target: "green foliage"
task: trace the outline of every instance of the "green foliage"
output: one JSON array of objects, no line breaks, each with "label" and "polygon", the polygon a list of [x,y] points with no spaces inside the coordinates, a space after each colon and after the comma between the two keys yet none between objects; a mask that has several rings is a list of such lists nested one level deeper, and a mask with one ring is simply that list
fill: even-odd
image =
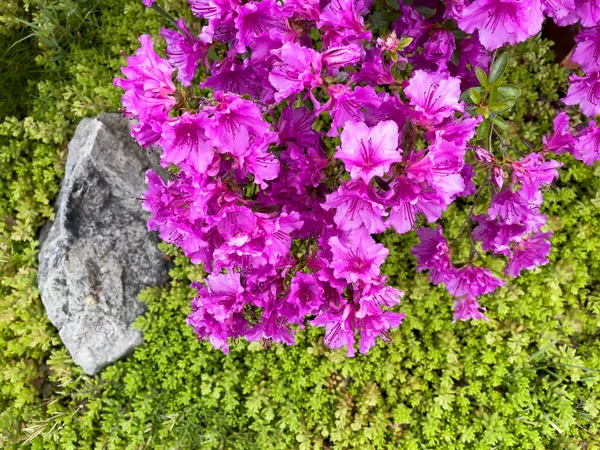
[{"label": "green foliage", "polygon": [[[175,264],[170,285],[146,290],[140,297],[148,304],[148,313],[136,323],[144,331],[145,343],[124,361],[114,364],[95,377],[87,377],[73,363],[46,317],[36,287],[37,232],[44,221],[53,215],[51,202],[58,190],[68,140],[79,118],[118,109],[120,94],[111,84],[122,62],[118,52],[134,53],[139,33],[156,33],[165,20],[136,0],[103,0],[93,19],[78,28],[82,39],[66,42],[61,60],[38,60],[47,73],[43,80],[34,84],[23,113],[0,122],[0,417],[0,447],[43,449],[184,449],[209,448],[288,449],[352,448],[429,449],[600,449],[598,424],[600,349],[597,333],[600,323],[600,193],[600,169],[586,167],[566,156],[557,188],[547,193],[546,212],[555,235],[551,264],[527,274],[481,302],[488,308],[489,322],[452,324],[451,299],[442,289],[432,287],[424,274],[417,273],[408,250],[416,241],[413,235],[386,234],[381,238],[391,250],[385,269],[395,284],[407,291],[400,309],[409,315],[389,346],[380,342],[368,355],[347,359],[343,351],[330,351],[323,343],[322,329],[299,330],[296,347],[274,346],[265,350],[256,344],[236,343],[228,357],[197,341],[184,319],[189,311],[190,281],[201,278],[201,269],[190,265],[174,248],[162,247]],[[556,88],[565,89],[565,75],[553,65],[549,44],[537,38],[513,51],[502,81],[523,89],[508,117],[507,136],[516,144],[520,135],[538,144],[558,106]],[[466,213],[456,204],[446,225],[450,234],[457,234]],[[174,12],[185,8],[185,1],[171,1],[162,6]]]}]

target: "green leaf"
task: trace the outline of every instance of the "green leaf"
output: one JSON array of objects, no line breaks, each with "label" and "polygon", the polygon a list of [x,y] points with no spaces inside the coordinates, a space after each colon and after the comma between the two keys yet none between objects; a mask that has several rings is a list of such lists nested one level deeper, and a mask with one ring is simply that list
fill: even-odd
[{"label": "green leaf", "polygon": [[489,116],[489,112],[488,110],[481,107],[476,107],[475,111],[480,115],[483,115],[486,120]]},{"label": "green leaf", "polygon": [[386,4],[391,8],[397,11],[399,11],[400,7],[399,2],[398,0],[386,0]]},{"label": "green leaf", "polygon": [[492,116],[490,116],[489,119],[492,123],[501,129],[507,129],[509,126],[503,119],[497,116],[496,117]]},{"label": "green leaf", "polygon": [[459,100],[464,102],[467,103],[471,103],[470,94],[470,92],[471,88],[462,92],[460,96],[459,95]]},{"label": "green leaf", "polygon": [[422,6],[417,6],[413,8],[418,11],[425,19],[428,19],[432,17],[436,14],[436,9],[433,9]]},{"label": "green leaf", "polygon": [[506,102],[499,102],[497,103],[490,103],[488,107],[491,112],[498,112],[507,110],[509,108],[509,104]]},{"label": "green leaf", "polygon": [[405,48],[412,43],[414,39],[411,37],[402,37],[398,44],[398,49],[400,49],[400,50]]},{"label": "green leaf", "polygon": [[479,105],[481,102],[481,96],[479,92],[477,90],[473,89],[469,89],[469,96],[471,100],[472,100],[474,104]]},{"label": "green leaf", "polygon": [[521,90],[518,86],[512,85],[503,85],[498,87],[498,92],[503,96],[506,98],[514,98],[514,99],[518,98],[521,94]]},{"label": "green leaf", "polygon": [[488,86],[488,77],[486,73],[480,67],[476,67],[475,70],[476,75],[479,81],[481,86],[485,88]]},{"label": "green leaf", "polygon": [[491,124],[488,120],[484,120],[479,126],[477,130],[477,137],[479,140],[483,140],[487,138],[489,134],[491,128]]},{"label": "green leaf", "polygon": [[509,57],[507,51],[498,57],[492,66],[489,77],[489,84],[493,84],[499,80],[504,73],[508,63]]},{"label": "green leaf", "polygon": [[374,30],[388,29],[393,21],[398,17],[398,15],[389,11],[380,11],[373,14],[370,19],[369,24],[370,22],[370,28]]}]

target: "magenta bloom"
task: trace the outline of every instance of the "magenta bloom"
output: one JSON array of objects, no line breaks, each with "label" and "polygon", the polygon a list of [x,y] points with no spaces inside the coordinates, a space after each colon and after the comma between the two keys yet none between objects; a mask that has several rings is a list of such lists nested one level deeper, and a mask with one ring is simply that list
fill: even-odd
[{"label": "magenta bloom", "polygon": [[354,350],[355,338],[354,336],[356,327],[355,318],[356,309],[354,305],[349,303],[336,310],[331,309],[322,313],[310,322],[311,326],[325,326],[325,331],[324,344],[333,349],[341,348],[347,346],[347,356],[352,358],[355,354],[355,348]]},{"label": "magenta bloom", "polygon": [[388,330],[399,327],[406,316],[404,313],[383,312],[383,313],[376,315],[369,315],[362,318],[357,318],[357,328],[360,334],[359,350],[361,354],[366,354],[370,349],[376,345],[376,338],[381,336],[385,342],[392,342],[391,336],[389,334]]},{"label": "magenta bloom", "polygon": [[[510,246],[512,242],[520,240],[526,231],[525,225],[519,224],[508,224],[504,223],[500,220],[490,220],[484,215],[473,216],[473,220],[478,223],[472,234],[474,240],[481,242],[483,250],[506,256],[511,256]],[[541,220],[540,226],[544,223]]]},{"label": "magenta bloom", "polygon": [[360,72],[352,74],[351,79],[352,82],[373,84],[377,85],[392,84],[396,81],[388,64],[384,63],[382,49],[374,47],[365,51],[365,56],[361,64]]},{"label": "magenta bloom", "polygon": [[410,250],[417,260],[417,271],[430,270],[429,276],[432,283],[438,284],[446,281],[447,277],[452,275],[455,269],[452,266],[450,256],[450,250],[446,240],[442,233],[442,227],[438,225],[438,229],[434,229],[423,227],[419,228],[416,232],[420,242]]},{"label": "magenta bloom", "polygon": [[214,62],[211,68],[212,75],[200,84],[201,88],[208,88],[218,92],[224,92],[236,94],[241,96],[248,95],[254,98],[258,98],[262,89],[257,72],[251,67],[238,60],[235,54],[230,54],[229,57],[218,62]]},{"label": "magenta bloom", "polygon": [[553,235],[550,233],[537,233],[515,244],[507,265],[504,272],[512,277],[517,277],[522,270],[531,270],[541,265],[546,265],[549,261],[546,257],[550,254],[551,244],[549,240]]},{"label": "magenta bloom", "polygon": [[356,307],[353,303],[349,303],[341,307],[327,311],[322,313],[310,323],[313,326],[325,326],[326,329],[324,341],[327,346],[331,348],[337,348],[348,347],[347,356],[352,358],[355,354],[355,330],[359,331],[361,337],[359,347],[359,351],[364,354],[376,344],[375,340],[378,336],[382,336],[386,341],[390,342],[391,338],[389,337],[388,330],[398,327],[406,315],[402,313],[380,312],[375,315],[369,315],[362,317],[357,317]]},{"label": "magenta bloom", "polygon": [[226,338],[240,336],[246,330],[247,324],[241,312],[245,302],[244,289],[241,285],[239,273],[229,273],[225,274],[207,275],[207,286],[196,282],[191,286],[198,290],[198,295],[192,301],[192,312],[188,317],[188,324],[193,326],[199,338],[208,339],[215,348],[221,348],[226,355],[229,350]]},{"label": "magenta bloom", "polygon": [[473,319],[474,320],[483,320],[487,321],[489,320],[483,313],[487,310],[481,306],[477,299],[468,295],[456,300],[453,305],[454,312],[453,323],[459,320],[465,321]]},{"label": "magenta bloom", "polygon": [[269,81],[277,92],[275,94],[275,100],[279,102],[293,95],[301,92],[305,89],[311,90],[313,88],[322,84],[321,71],[321,55],[317,52],[309,48],[303,47],[297,44],[288,42],[283,45],[280,49],[272,52],[277,59],[272,71],[269,75]]},{"label": "magenta bloom", "polygon": [[327,201],[321,206],[326,210],[336,208],[336,212],[334,220],[340,230],[345,231],[350,231],[358,228],[364,226],[369,233],[379,233],[385,230],[386,226],[382,219],[385,211],[384,199],[380,198],[375,192],[373,186],[367,184],[360,179],[357,179],[341,185],[337,191],[327,196]]},{"label": "magenta bloom", "polygon": [[328,87],[328,92],[331,98],[320,110],[324,111],[331,108],[332,124],[327,136],[334,137],[339,135],[339,129],[343,127],[348,121],[359,122],[363,122],[365,118],[364,108],[368,105],[374,108],[380,108],[381,101],[372,87],[368,86],[364,87],[356,86],[353,90],[341,84],[335,84]]},{"label": "magenta bloom", "polygon": [[569,77],[570,85],[567,95],[562,101],[568,105],[578,105],[583,113],[588,117],[593,118],[600,114],[600,72],[594,72],[588,75],[582,76],[574,74]]},{"label": "magenta bloom", "polygon": [[364,20],[357,9],[357,2],[353,0],[331,0],[327,6],[322,11],[320,15],[320,19],[317,23],[317,27],[321,30],[322,38],[326,48],[334,46],[339,46],[349,41],[365,39],[370,40],[373,34],[365,29]]},{"label": "magenta bloom", "polygon": [[329,71],[333,71],[347,65],[353,65],[359,62],[364,52],[364,50],[359,45],[344,45],[346,46],[333,47],[329,48],[321,54],[323,67],[324,65]]},{"label": "magenta bloom", "polygon": [[576,140],[570,129],[568,116],[565,112],[561,112],[553,119],[554,133],[548,133],[548,135],[543,138],[544,149],[557,154],[561,154],[566,152],[573,153]]},{"label": "magenta bloom", "polygon": [[393,186],[394,194],[390,200],[391,210],[386,223],[394,228],[398,234],[403,234],[412,230],[416,224],[419,213],[423,214],[428,222],[431,223],[439,219],[446,207],[444,200],[431,189],[423,189],[423,186],[404,177],[400,177]]},{"label": "magenta bloom", "polygon": [[219,103],[214,109],[213,118],[211,125],[206,131],[212,142],[222,152],[229,152],[236,153],[236,149],[243,148],[248,149],[249,145],[248,138],[257,136],[265,139],[271,132],[270,124],[264,120],[260,111],[254,102],[244,99],[232,94],[216,94],[215,98]]},{"label": "magenta bloom", "polygon": [[239,3],[237,0],[188,0],[192,12],[196,17],[208,19],[215,19],[222,18],[227,13],[234,9]]},{"label": "magenta bloom", "polygon": [[[544,14],[548,16],[553,18],[558,24],[561,19],[564,19],[571,15],[575,16],[575,0],[541,0],[542,8]],[[574,21],[577,21],[577,18],[573,17]],[[567,24],[561,24],[562,27]]]},{"label": "magenta bloom", "polygon": [[544,18],[541,9],[540,0],[477,0],[464,9],[462,18],[458,22],[459,28],[468,34],[479,30],[479,38],[482,44],[489,50],[495,50],[507,43],[512,45],[524,41],[540,32]]},{"label": "magenta bloom", "polygon": [[536,192],[544,185],[548,185],[554,180],[558,178],[558,172],[556,169],[563,165],[555,160],[544,161],[544,157],[537,153],[531,153],[519,161],[512,163],[512,182],[516,185],[521,183],[523,196],[526,198],[533,198]]},{"label": "magenta bloom", "polygon": [[572,61],[578,63],[583,71],[587,73],[600,71],[600,27],[593,27],[595,28],[586,29],[580,32],[575,38],[577,44],[574,52],[571,58]]},{"label": "magenta bloom", "polygon": [[456,78],[440,73],[428,73],[421,70],[416,70],[413,74],[404,92],[410,98],[410,103],[415,109],[418,114],[417,118],[419,122],[426,126],[430,124],[438,124],[444,119],[451,116],[455,111],[462,112],[464,108],[462,102],[458,102],[461,91],[460,86],[460,79]]},{"label": "magenta bloom", "polygon": [[183,19],[179,19],[177,23],[181,29],[185,32],[185,35],[178,31],[162,28],[160,33],[165,39],[167,43],[166,53],[170,64],[178,70],[177,80],[179,80],[183,86],[190,86],[193,78],[196,72],[199,61],[207,55],[209,45],[202,42],[190,34]]},{"label": "magenta bloom", "polygon": [[546,220],[545,216],[539,213],[539,207],[543,200],[541,192],[537,191],[534,196],[525,196],[522,191],[513,192],[509,189],[506,189],[493,196],[488,212],[488,216],[492,219],[499,219],[503,224],[510,225],[524,225],[527,231],[536,231],[545,224]]},{"label": "magenta bloom", "polygon": [[236,49],[238,53],[244,53],[252,41],[264,33],[268,33],[272,30],[285,28],[285,22],[281,15],[281,11],[279,5],[273,0],[263,0],[259,2],[255,1],[248,2],[237,8],[237,16],[235,19],[235,25],[238,31],[237,36],[238,41],[236,45]]},{"label": "magenta bloom", "polygon": [[324,292],[319,282],[314,275],[300,272],[298,272],[294,277],[291,282],[289,294],[287,298],[287,302],[293,304],[297,309],[297,315],[301,318],[318,310],[324,303]]},{"label": "magenta bloom", "polygon": [[437,29],[432,33],[427,41],[424,45],[423,57],[438,64],[444,64],[451,59],[452,54],[456,47],[454,35],[449,31],[442,29]]},{"label": "magenta bloom", "polygon": [[286,16],[293,15],[305,20],[316,21],[320,18],[320,0],[284,0],[283,5],[283,12]]},{"label": "magenta bloom", "polygon": [[347,122],[341,135],[341,144],[334,156],[343,161],[353,180],[360,178],[368,184],[374,176],[381,176],[388,171],[393,163],[403,160],[398,150],[398,141],[399,135],[397,123],[391,121],[384,121],[371,128],[362,122]]},{"label": "magenta bloom", "polygon": [[575,159],[582,161],[587,165],[591,165],[600,160],[600,127],[596,126],[596,121],[589,121],[588,127],[580,132],[577,136],[573,152]]},{"label": "magenta bloom", "polygon": [[245,300],[243,295],[244,289],[241,285],[240,274],[231,272],[224,274],[208,275],[207,280],[207,288],[198,294],[203,295],[199,299],[203,308],[217,320],[222,322],[228,319],[236,312],[241,312]]},{"label": "magenta bloom", "polygon": [[446,280],[446,288],[452,296],[457,297],[470,296],[476,298],[485,294],[491,293],[504,284],[504,281],[494,276],[492,272],[488,269],[475,266],[466,266],[460,269],[456,269],[452,276]]},{"label": "magenta bloom", "polygon": [[172,95],[176,90],[172,80],[172,74],[174,70],[167,61],[159,57],[154,50],[154,44],[149,35],[141,35],[139,39],[141,46],[137,51],[135,56],[127,57],[127,66],[120,69],[127,79],[115,78],[114,85],[125,90],[122,101],[126,114],[130,117],[138,118],[144,121],[166,116],[175,103],[175,99]]},{"label": "magenta bloom", "polygon": [[192,169],[198,173],[205,173],[212,161],[215,153],[214,148],[205,133],[205,129],[209,120],[203,114],[192,114],[186,113],[180,117],[165,122],[163,126],[163,132],[160,144],[163,149],[161,159],[167,167],[169,163],[176,164],[181,164],[184,169]]},{"label": "magenta bloom", "polygon": [[360,228],[343,237],[333,236],[328,240],[333,257],[330,266],[334,271],[335,278],[343,278],[350,283],[369,283],[376,277],[380,276],[380,268],[390,251],[381,244],[377,244],[367,231],[363,228]]},{"label": "magenta bloom", "polygon": [[360,309],[356,314],[356,318],[363,318],[369,316],[376,316],[381,315],[382,312],[381,307],[392,307],[400,303],[400,299],[404,294],[404,292],[387,285],[373,284],[367,284],[363,289],[355,291],[354,300],[360,305]]},{"label": "magenta bloom", "polygon": [[317,146],[320,134],[314,131],[312,128],[315,118],[314,114],[305,107],[295,108],[288,107],[283,108],[277,128],[280,142],[284,144],[295,143],[304,146]]},{"label": "magenta bloom", "polygon": [[151,7],[152,5],[155,1],[156,0],[142,0],[142,3],[147,7]]}]

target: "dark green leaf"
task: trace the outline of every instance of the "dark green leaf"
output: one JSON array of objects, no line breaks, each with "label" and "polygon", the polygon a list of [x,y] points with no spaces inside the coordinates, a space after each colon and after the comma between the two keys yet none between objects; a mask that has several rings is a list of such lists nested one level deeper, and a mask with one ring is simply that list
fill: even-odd
[{"label": "dark green leaf", "polygon": [[488,120],[484,120],[479,126],[477,130],[477,138],[480,140],[486,139],[488,137],[491,127],[490,123]]},{"label": "dark green leaf", "polygon": [[370,18],[370,28],[373,30],[388,29],[393,21],[399,16],[389,11],[380,11],[373,14]]},{"label": "dark green leaf", "polygon": [[490,116],[489,119],[493,124],[502,129],[507,129],[509,126],[502,118],[498,117]]},{"label": "dark green leaf", "polygon": [[411,37],[404,37],[399,41],[398,45],[398,49],[403,49],[412,43],[414,39]]},{"label": "dark green leaf", "polygon": [[397,11],[400,9],[399,1],[397,0],[386,0],[386,4],[391,8]]},{"label": "dark green leaf", "polygon": [[497,103],[490,103],[489,106],[489,110],[493,112],[505,111],[509,108],[509,104],[506,102],[499,102]]},{"label": "dark green leaf", "polygon": [[474,104],[479,105],[481,102],[481,97],[480,93],[477,90],[473,89],[468,90],[471,101],[472,100]]},{"label": "dark green leaf", "polygon": [[475,70],[476,75],[479,81],[481,86],[485,88],[486,87],[488,86],[488,78],[486,73],[480,67],[476,67]]},{"label": "dark green leaf", "polygon": [[498,87],[498,92],[503,96],[506,98],[518,98],[521,94],[521,90],[518,86],[512,85],[503,85]]},{"label": "dark green leaf", "polygon": [[507,52],[500,55],[495,61],[490,71],[489,79],[489,83],[492,84],[496,82],[501,78],[504,73],[508,63],[509,57]]},{"label": "dark green leaf", "polygon": [[436,14],[436,9],[433,9],[422,6],[418,6],[413,8],[418,11],[425,19],[428,19],[432,17]]}]

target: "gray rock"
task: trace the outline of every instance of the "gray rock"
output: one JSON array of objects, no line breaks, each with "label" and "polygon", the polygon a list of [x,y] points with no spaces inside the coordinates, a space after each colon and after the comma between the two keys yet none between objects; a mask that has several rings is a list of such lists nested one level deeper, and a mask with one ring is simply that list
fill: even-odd
[{"label": "gray rock", "polygon": [[128,120],[114,114],[105,114],[95,118],[82,120],[69,147],[65,175],[57,201],[55,221],[46,225],[41,234],[38,279],[39,290],[48,315],[74,360],[88,375],[96,374],[105,366],[132,352],[143,340],[141,332],[132,328],[132,322],[146,310],[136,297],[144,287],[164,284],[168,279],[169,263],[157,248],[158,237],[146,229],[147,213],[143,211],[139,200],[145,190],[144,175],[149,166],[159,170],[158,155],[143,151],[130,137]]}]

